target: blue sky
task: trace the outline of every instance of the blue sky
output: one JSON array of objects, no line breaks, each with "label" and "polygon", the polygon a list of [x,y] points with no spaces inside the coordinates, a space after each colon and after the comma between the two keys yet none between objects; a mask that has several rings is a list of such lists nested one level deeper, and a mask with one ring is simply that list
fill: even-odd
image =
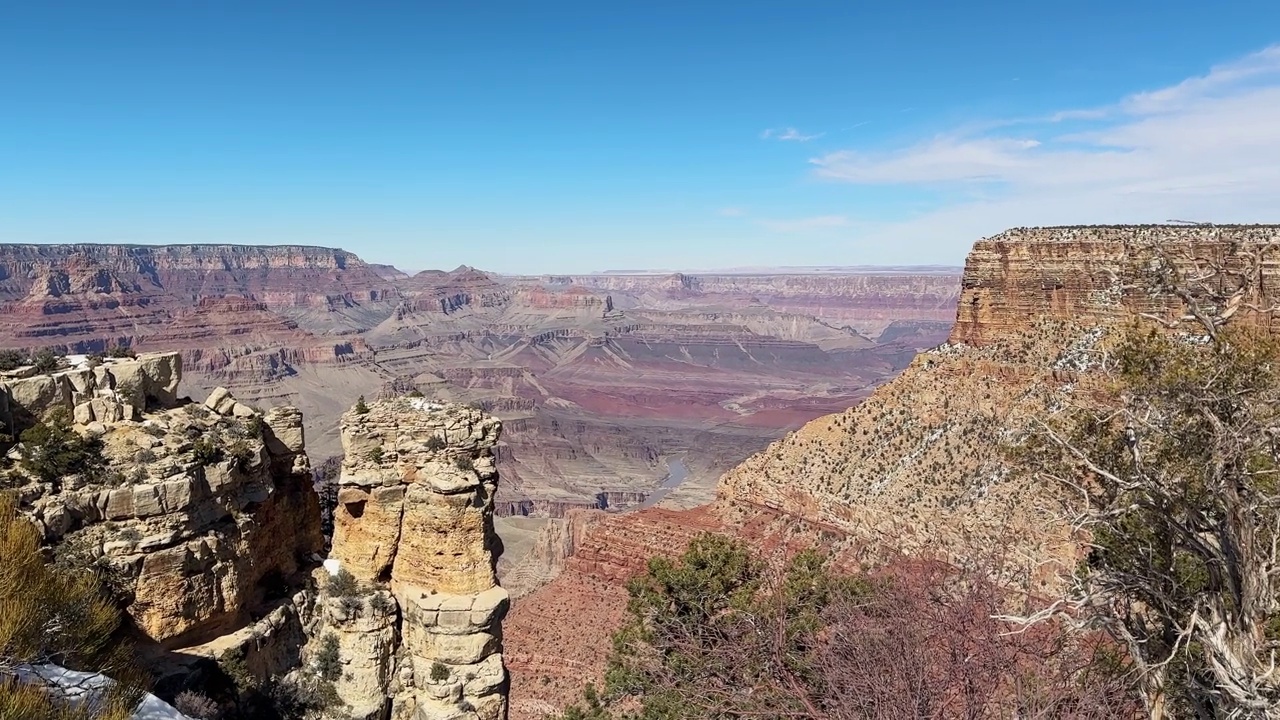
[{"label": "blue sky", "polygon": [[342,247],[411,270],[469,265],[506,272],[578,272],[624,268],[708,268],[757,265],[961,263],[972,241],[1012,225],[1085,222],[1280,220],[1280,4],[1273,2],[751,2],[216,2],[20,3],[0,0],[0,242],[301,243]]}]

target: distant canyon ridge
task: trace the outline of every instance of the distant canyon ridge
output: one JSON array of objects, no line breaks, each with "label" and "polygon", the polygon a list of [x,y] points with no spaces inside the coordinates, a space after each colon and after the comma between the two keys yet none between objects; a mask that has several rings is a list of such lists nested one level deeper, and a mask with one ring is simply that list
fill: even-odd
[{"label": "distant canyon ridge", "polygon": [[496,453],[502,482],[496,507],[507,550],[505,569],[521,561],[547,523],[576,508],[625,509],[656,501],[684,508],[711,500],[717,477],[784,434],[817,417],[847,409],[900,372],[918,352],[945,341],[955,317],[961,269],[941,267],[757,269],[691,274],[646,272],[506,277],[466,267],[408,275],[388,265],[371,264],[344,250],[300,246],[164,245],[0,245],[0,346],[88,353],[122,345],[141,351],[178,351],[183,355],[186,388],[195,398],[224,385],[243,401],[264,407],[292,404],[305,412],[308,450],[316,464],[340,453],[338,418],[359,396],[377,397],[418,392],[428,397],[478,405],[498,416],[506,427]]}]

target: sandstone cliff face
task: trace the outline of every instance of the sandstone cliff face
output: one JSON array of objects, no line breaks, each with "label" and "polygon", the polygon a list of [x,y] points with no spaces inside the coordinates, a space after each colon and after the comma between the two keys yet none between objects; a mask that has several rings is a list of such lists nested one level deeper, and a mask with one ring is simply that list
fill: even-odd
[{"label": "sandstone cliff face", "polygon": [[[1185,271],[1195,259],[1223,258],[1231,246],[1259,247],[1280,237],[1277,226],[1101,226],[1089,227],[1016,228],[976,243],[967,260],[951,343],[985,344],[1023,331],[1034,317],[1073,319],[1085,324],[1100,324],[1145,313],[1166,317],[1181,308],[1177,297],[1153,284],[1152,274],[1165,259]],[[1263,260],[1263,292],[1272,298],[1280,293],[1280,275],[1274,271],[1277,260],[1270,255]]]},{"label": "sandstone cliff face", "polygon": [[[708,524],[707,512],[721,530],[741,535],[763,550],[789,543],[823,542],[851,562],[872,559],[881,551],[942,556],[962,564],[1004,550],[1004,580],[1050,596],[1079,556],[1081,546],[1059,519],[1065,516],[1061,489],[1020,471],[1005,450],[1037,419],[1090,392],[1099,378],[1093,370],[1113,331],[1142,313],[1170,319],[1182,313],[1181,303],[1160,284],[1165,267],[1187,271],[1211,260],[1242,268],[1227,256],[1240,249],[1260,255],[1261,291],[1241,301],[1268,308],[1280,298],[1280,250],[1265,244],[1280,241],[1280,227],[1114,227],[1017,229],[977,242],[967,264],[951,342],[919,355],[905,371],[854,408],[810,422],[721,476],[713,507],[661,520],[689,527]],[[595,621],[589,636],[607,636],[619,620],[600,613],[565,616],[558,610],[570,601],[581,607],[624,597],[620,580],[634,571],[618,560],[621,551],[642,556],[672,552],[669,540],[644,541],[641,528],[658,520],[645,511],[592,525],[555,581],[517,602],[505,627],[512,646],[512,717],[536,718],[567,700],[574,682],[551,669],[542,648],[555,647],[576,662],[573,675],[589,677],[600,672],[604,654],[593,644],[581,641],[583,622]]]},{"label": "sandstone cliff face", "polygon": [[312,636],[335,632],[348,672],[336,683],[339,696],[352,707],[354,716],[412,718],[500,718],[506,715],[506,672],[503,664],[501,622],[508,605],[507,592],[497,585],[495,569],[501,547],[493,528],[493,500],[498,480],[492,452],[502,428],[498,420],[466,406],[434,404],[422,399],[401,398],[370,403],[366,412],[350,411],[342,419],[343,462],[339,483],[331,562],[390,601],[349,613],[335,597],[326,599],[325,612]]},{"label": "sandstone cliff face", "polygon": [[251,614],[281,599],[280,591],[302,580],[302,572],[321,548],[318,499],[311,488],[300,413],[286,407],[263,414],[238,402],[225,391],[212,395],[207,405],[179,403],[176,396],[182,366],[177,354],[159,354],[2,382],[0,388],[19,424],[60,407],[72,410],[76,431],[101,438],[105,469],[63,479],[59,488],[43,484],[14,463],[8,483],[18,486],[23,505],[58,554],[111,567],[112,585],[141,634],[165,650],[202,644],[247,627]]}]

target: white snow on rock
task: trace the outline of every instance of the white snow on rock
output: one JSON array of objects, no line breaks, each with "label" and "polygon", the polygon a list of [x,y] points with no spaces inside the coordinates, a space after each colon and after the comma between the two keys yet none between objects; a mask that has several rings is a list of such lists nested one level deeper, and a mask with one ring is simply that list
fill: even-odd
[{"label": "white snow on rock", "polygon": [[446,406],[440,403],[431,401],[424,398],[410,398],[409,403],[415,408],[421,411],[428,412],[437,411],[442,409]]},{"label": "white snow on rock", "polygon": [[[105,675],[71,670],[52,664],[31,665],[16,667],[16,674],[20,682],[41,684],[61,688],[65,699],[74,706],[94,697],[114,682]],[[184,715],[167,703],[148,693],[133,714],[130,720],[193,720],[188,716]]]},{"label": "white snow on rock", "polygon": [[323,561],[323,566],[330,576],[336,576],[339,572],[341,568],[341,563],[339,559],[329,558]]}]

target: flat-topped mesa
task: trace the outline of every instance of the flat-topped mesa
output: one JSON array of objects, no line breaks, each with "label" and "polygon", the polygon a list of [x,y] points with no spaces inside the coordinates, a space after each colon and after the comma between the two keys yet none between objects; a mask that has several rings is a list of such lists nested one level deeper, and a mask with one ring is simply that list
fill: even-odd
[{"label": "flat-topped mesa", "polygon": [[[400,615],[371,608],[362,620],[344,615],[341,607],[327,607],[323,623],[338,635],[340,652],[350,672],[336,683],[338,695],[353,708],[353,717],[384,717],[388,703],[397,718],[505,718],[507,680],[501,654],[501,620],[508,606],[507,592],[497,585],[495,569],[501,546],[493,527],[493,500],[498,480],[492,452],[502,430],[499,420],[469,406],[436,403],[420,398],[399,398],[358,405],[343,416],[341,423],[344,459],[339,480],[334,539],[329,562],[352,573],[358,581],[392,593]],[[381,639],[370,645],[369,630]]]},{"label": "flat-topped mesa", "polygon": [[[1192,259],[1209,260],[1225,258],[1233,246],[1254,247],[1280,241],[1280,225],[1219,226],[1153,225],[1149,226],[1085,226],[1012,229],[976,243],[967,259],[951,342],[973,345],[985,344],[1027,328],[1038,319],[1049,318],[1091,323],[1134,317],[1143,312],[1165,318],[1181,310],[1181,302],[1170,292],[1153,291],[1150,274],[1165,257],[1180,269],[1188,268]],[[1280,273],[1268,271],[1275,268],[1280,256],[1273,248],[1260,264],[1262,294],[1271,297],[1280,296]]]}]

